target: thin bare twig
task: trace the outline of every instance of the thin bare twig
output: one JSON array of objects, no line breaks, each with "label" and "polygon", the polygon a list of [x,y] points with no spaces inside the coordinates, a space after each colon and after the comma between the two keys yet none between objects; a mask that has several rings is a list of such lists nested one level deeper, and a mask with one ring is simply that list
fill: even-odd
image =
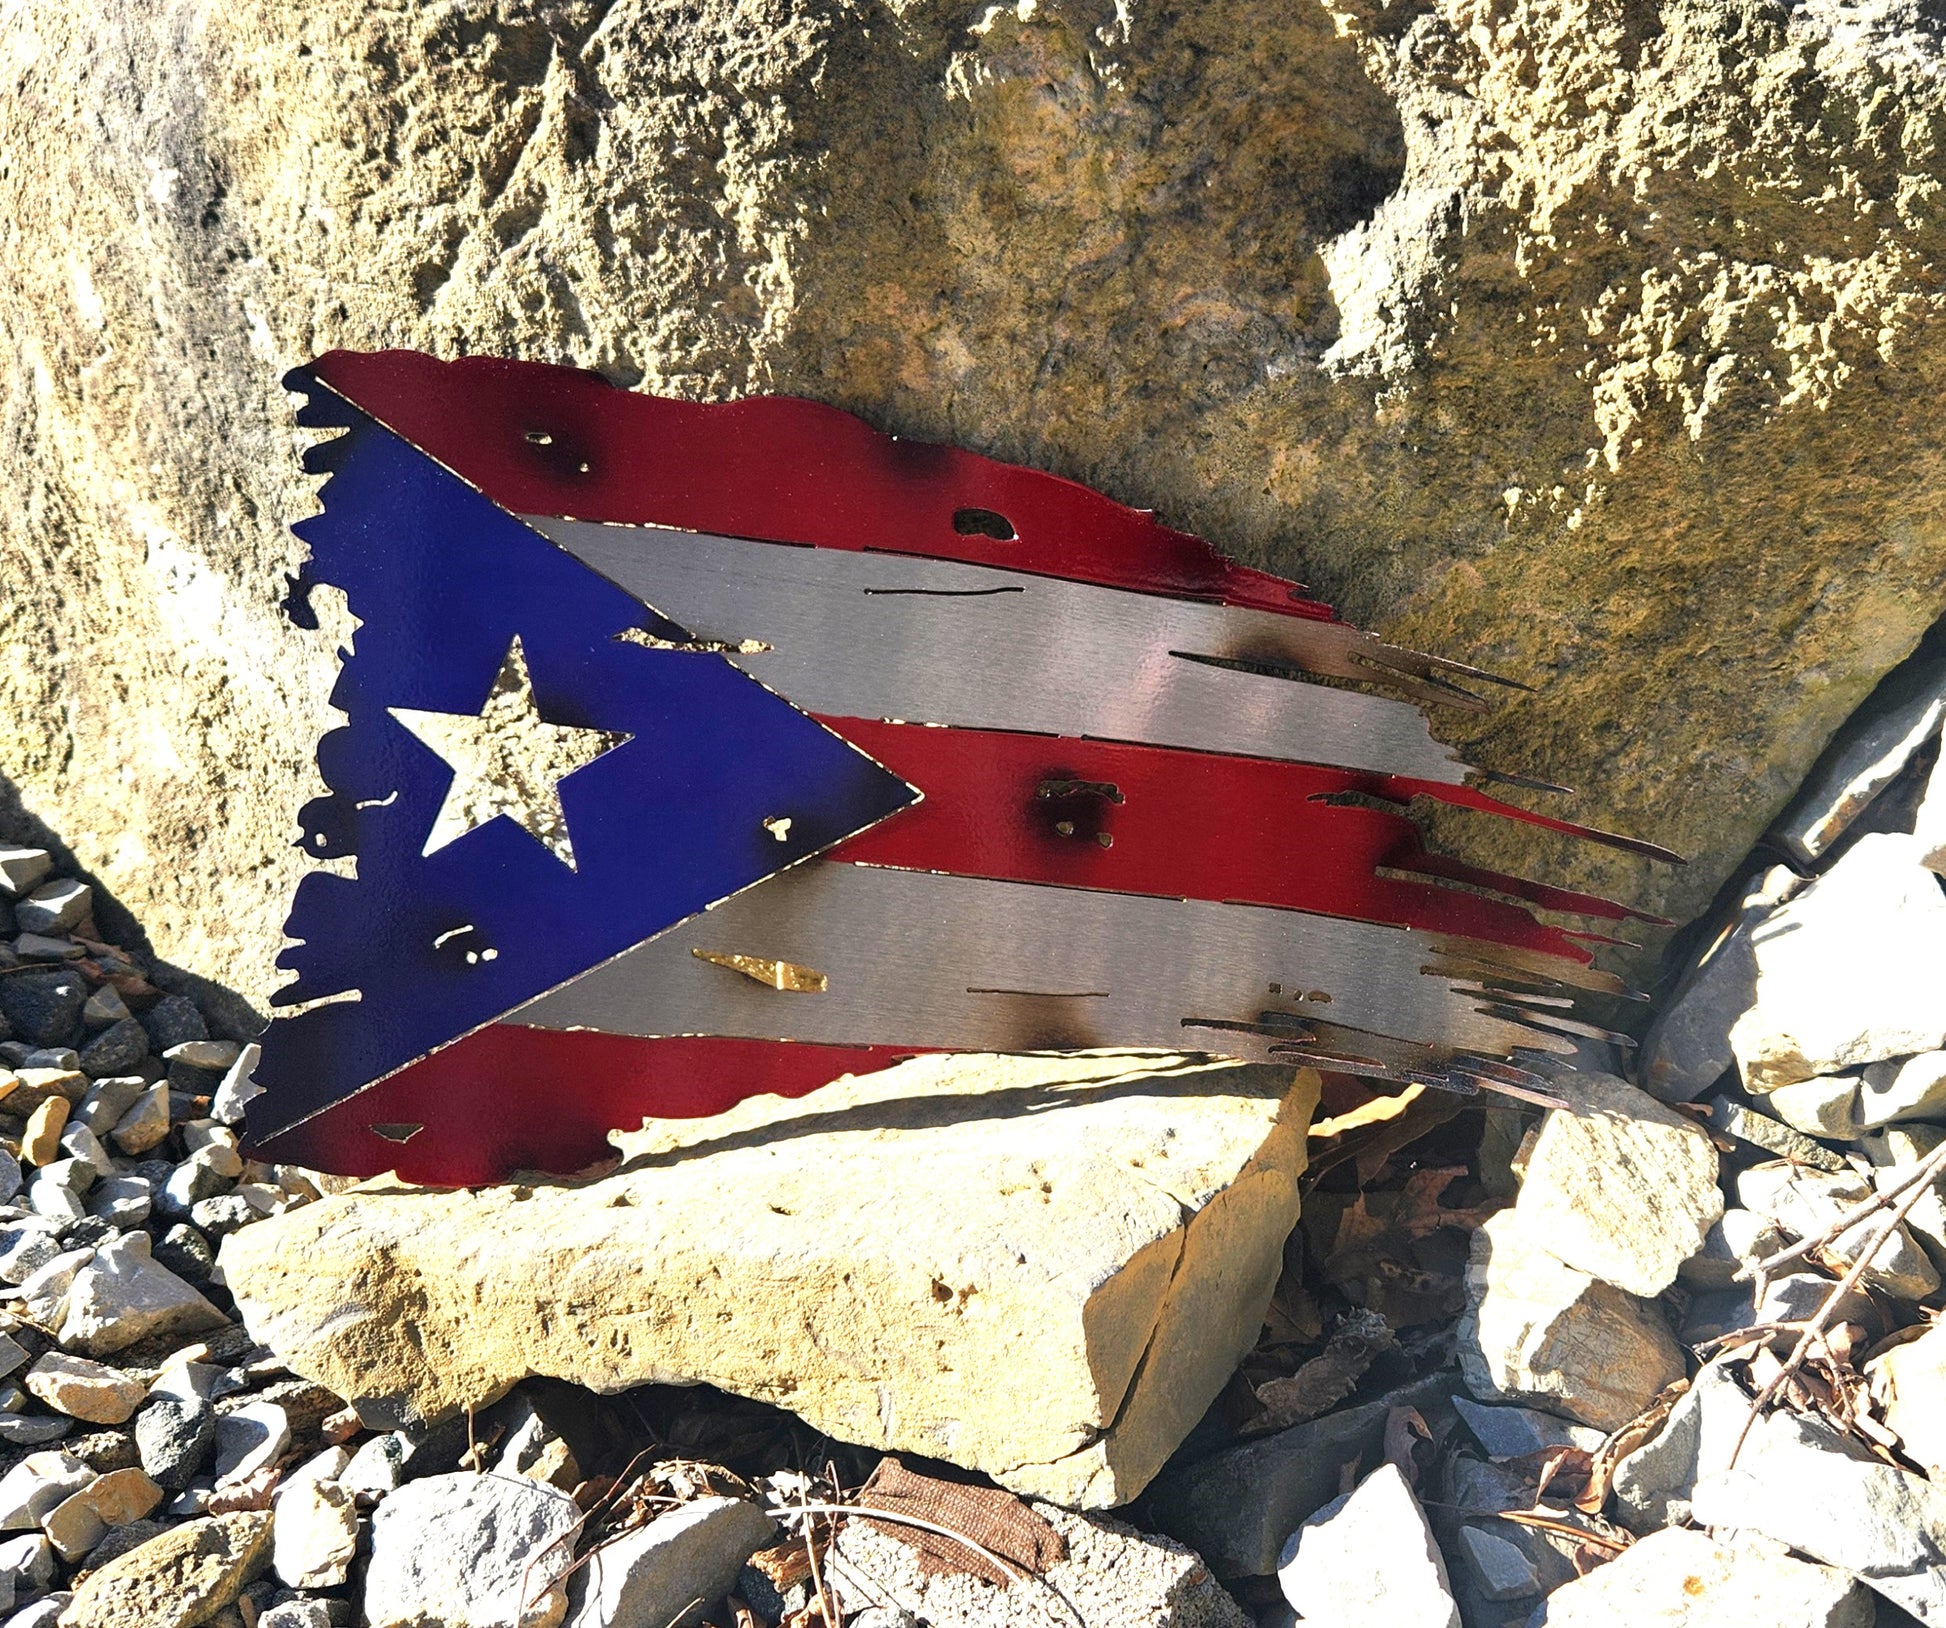
[{"label": "thin bare twig", "polygon": [[1805,1327],[1787,1359],[1754,1400],[1725,1467],[1732,1468],[1758,1418],[1804,1362],[1814,1344],[1821,1341],[1824,1329],[1841,1303],[1853,1292],[1887,1240],[1895,1233],[1922,1196],[1930,1189],[1930,1184],[1917,1178],[1927,1173],[1928,1167],[1946,1167],[1946,1143],[1942,1143],[1921,1165],[1887,1223],[1827,1295]]},{"label": "thin bare twig", "polygon": [[1744,1264],[1735,1275],[1736,1281],[1748,1281],[1793,1263],[1830,1244],[1878,1211],[1890,1205],[1909,1191],[1946,1169],[1946,1141],[1942,1143],[1912,1170],[1840,1215],[1819,1233],[1760,1261]]}]

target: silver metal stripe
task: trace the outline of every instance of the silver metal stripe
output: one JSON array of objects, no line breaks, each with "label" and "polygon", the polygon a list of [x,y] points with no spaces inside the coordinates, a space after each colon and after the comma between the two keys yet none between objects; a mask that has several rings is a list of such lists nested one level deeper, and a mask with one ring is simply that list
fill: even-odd
[{"label": "silver metal stripe", "polygon": [[[761,542],[665,529],[528,517],[528,522],[594,569],[706,641],[731,647],[729,659],[792,703],[814,713],[1131,741],[1310,762],[1458,784],[1467,766],[1432,736],[1424,714],[1411,702],[1210,665],[1210,661],[1248,660],[1311,667],[1322,623],[954,562]],[[762,641],[767,651],[734,653],[745,640]]]},{"label": "silver metal stripe", "polygon": [[[1101,1046],[1192,1048],[1262,1059],[1297,1036],[1273,1023],[1265,1034],[1183,1025],[1185,1017],[1258,1028],[1266,1010],[1454,1049],[1503,1054],[1520,1046],[1564,1052],[1569,1044],[1485,1013],[1457,980],[1421,972],[1435,944],[1426,934],[1285,910],[1139,896],[818,861],[765,881],[504,1017],[505,1022],[557,1029],[586,1028],[643,1036],[697,1034],[1004,1051]],[[826,976],[822,993],[779,991],[694,953],[776,959]]]}]

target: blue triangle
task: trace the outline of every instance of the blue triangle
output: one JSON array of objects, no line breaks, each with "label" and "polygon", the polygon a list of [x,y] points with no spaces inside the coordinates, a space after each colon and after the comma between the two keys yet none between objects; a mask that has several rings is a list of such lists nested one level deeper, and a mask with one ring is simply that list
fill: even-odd
[{"label": "blue triangle", "polygon": [[[916,791],[714,653],[642,646],[615,637],[633,628],[678,643],[687,635],[299,370],[290,383],[315,393],[302,422],[346,426],[346,435],[313,449],[308,467],[331,470],[321,514],[294,527],[311,547],[311,562],[295,587],[293,613],[304,621],[309,588],[322,582],[342,589],[359,626],[331,699],[349,720],[319,743],[319,765],[331,793],[303,810],[304,848],[319,859],[355,855],[355,878],[317,871],[300,883],[285,930],[296,942],[279,960],[298,975],[272,1002],[284,1006],[358,993],[272,1022],[256,1077],[267,1093],[250,1110],[253,1141],[276,1133],[707,907],[917,801]],[[452,770],[390,714],[391,707],[477,715],[514,639],[520,640],[542,719],[632,737],[557,783],[575,860],[572,868],[513,819],[497,817],[424,855]],[[784,841],[763,822],[788,817]]]}]

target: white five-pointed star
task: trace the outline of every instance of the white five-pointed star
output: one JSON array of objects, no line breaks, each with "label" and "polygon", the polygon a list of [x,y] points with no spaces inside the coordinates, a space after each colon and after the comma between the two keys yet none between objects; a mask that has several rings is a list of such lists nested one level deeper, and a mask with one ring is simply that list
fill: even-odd
[{"label": "white five-pointed star", "polygon": [[394,707],[387,711],[450,766],[454,775],[421,854],[429,855],[501,814],[517,822],[572,870],[576,862],[558,789],[558,781],[632,738],[628,735],[546,722],[538,714],[521,642],[516,635],[477,716]]}]

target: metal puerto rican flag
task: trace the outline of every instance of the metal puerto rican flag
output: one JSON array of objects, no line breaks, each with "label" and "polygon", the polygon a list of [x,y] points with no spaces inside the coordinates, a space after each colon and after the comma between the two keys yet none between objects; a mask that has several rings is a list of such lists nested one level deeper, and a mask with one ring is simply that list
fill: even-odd
[{"label": "metal puerto rican flag", "polygon": [[956,450],[886,437],[833,407],[778,397],[703,406],[622,390],[585,371],[498,360],[334,352],[290,375],[306,425],[334,431],[306,460],[327,478],[291,613],[305,621],[315,585],[340,588],[358,627],[332,699],[347,720],[318,746],[327,793],[302,810],[302,845],[321,864],[297,889],[282,964],[296,973],[264,1038],[248,1137],[261,1156],[341,1172],[472,1183],[526,1168],[571,1172],[602,1157],[607,1132],[651,1116],[708,1114],[761,1091],[791,1095],[922,1052],[1155,1047],[1315,1065],[1328,1071],[1554,1100],[1542,1063],[1606,1028],[1604,1002],[1627,994],[1555,912],[1613,922],[1633,913],[1607,901],[1469,867],[1426,848],[1407,808],[1417,797],[1670,857],[1496,800],[1430,730],[1425,704],[1480,708],[1476,670],[1383,644],[1284,582],[1070,481]]}]

